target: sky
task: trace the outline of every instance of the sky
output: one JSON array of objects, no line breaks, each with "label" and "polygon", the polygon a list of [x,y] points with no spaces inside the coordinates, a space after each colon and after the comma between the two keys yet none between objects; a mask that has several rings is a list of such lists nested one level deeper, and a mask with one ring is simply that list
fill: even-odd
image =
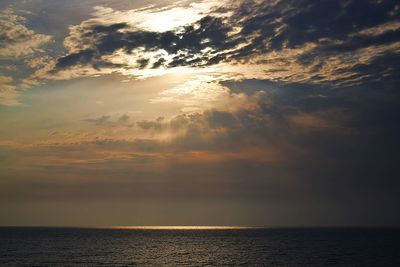
[{"label": "sky", "polygon": [[120,0],[27,0],[21,1],[1,0],[0,9],[0,226],[107,226],[130,225],[226,225],[284,227],[320,226],[400,226],[398,207],[400,202],[400,3],[395,0],[201,0],[197,1],[153,0],[124,1]]}]

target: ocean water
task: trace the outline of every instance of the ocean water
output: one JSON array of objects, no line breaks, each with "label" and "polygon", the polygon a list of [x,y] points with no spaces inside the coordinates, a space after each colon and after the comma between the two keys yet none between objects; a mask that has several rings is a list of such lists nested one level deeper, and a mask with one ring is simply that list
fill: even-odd
[{"label": "ocean water", "polygon": [[115,229],[42,228],[41,228],[0,228],[0,266],[302,266],[400,266],[400,229],[395,229],[288,229],[277,229],[183,230]]}]

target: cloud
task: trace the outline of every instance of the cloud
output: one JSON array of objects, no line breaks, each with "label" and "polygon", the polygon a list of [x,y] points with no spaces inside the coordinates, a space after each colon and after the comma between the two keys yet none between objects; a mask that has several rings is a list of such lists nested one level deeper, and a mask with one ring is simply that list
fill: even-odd
[{"label": "cloud", "polygon": [[[192,12],[198,14],[189,19],[177,21],[172,28],[164,29],[161,22],[150,25],[149,18],[156,16],[167,19],[167,15],[174,10],[173,6],[157,9],[118,11],[109,8],[97,7],[93,18],[70,27],[70,34],[63,42],[69,53],[57,59],[46,79],[67,79],[75,77],[116,72],[137,77],[159,76],[175,70],[179,73],[183,67],[188,71],[203,70],[213,73],[217,80],[242,79],[264,79],[269,76],[271,80],[287,82],[327,83],[336,85],[369,82],[369,76],[373,74],[366,69],[362,72],[354,68],[356,64],[370,65],[388,54],[398,54],[400,46],[399,12],[395,1],[338,1],[328,4],[305,0],[299,1],[238,1],[224,4],[211,1],[198,2],[188,6],[178,6],[181,13]],[[387,75],[395,76],[397,69],[386,68]]]},{"label": "cloud", "polygon": [[292,127],[301,131],[302,130],[309,133],[313,131],[325,131],[329,130],[338,133],[345,133],[349,134],[354,130],[349,126],[347,121],[350,114],[347,114],[345,109],[332,108],[321,111],[313,112],[305,112],[301,111],[289,116],[288,117],[288,122]]},{"label": "cloud", "polygon": [[[271,7],[270,3],[251,1],[245,1],[239,6],[237,14],[241,16],[245,15],[246,19],[243,23],[242,33],[248,35],[261,30],[257,37],[267,37],[267,39],[261,38],[256,38],[257,42],[252,42],[251,47],[255,47],[263,50],[289,48],[294,48],[309,43],[320,43],[321,47],[340,42],[337,48],[339,49],[348,42],[353,42],[351,36],[355,33],[373,27],[382,26],[389,22],[393,22],[399,19],[399,13],[393,13],[396,9],[396,1],[362,1],[358,0],[344,1],[338,1],[326,3],[307,0],[293,1],[278,1]],[[359,43],[359,48],[364,47],[364,43]],[[389,43],[394,40],[388,40]]]},{"label": "cloud", "polygon": [[108,115],[104,115],[96,118],[92,118],[84,119],[82,121],[101,127],[109,127],[113,128],[120,127],[126,127],[130,128],[134,125],[132,121],[131,122],[131,117],[127,114],[121,114],[123,115],[117,114],[112,114]]},{"label": "cloud", "polygon": [[[172,152],[206,151],[210,153],[235,153],[242,150],[251,151],[257,148],[278,151],[283,154],[296,154],[296,151],[308,150],[307,146],[319,151],[318,145],[311,140],[325,137],[341,140],[352,140],[359,136],[381,136],[385,135],[396,136],[395,117],[399,112],[396,106],[398,95],[394,93],[397,87],[395,81],[391,86],[379,87],[375,85],[329,89],[325,86],[304,84],[283,84],[266,80],[248,80],[240,82],[226,82],[222,85],[229,91],[233,100],[240,99],[242,104],[231,101],[229,105],[204,109],[183,111],[176,115],[142,119],[136,115],[122,113],[110,113],[100,116],[81,119],[70,131],[59,130],[59,134],[49,137],[45,135],[41,141],[40,134],[36,139],[38,145],[94,143],[104,146],[112,146],[120,144],[136,151],[157,153]],[[292,146],[300,148],[289,148]]]},{"label": "cloud", "polygon": [[14,57],[16,58],[27,55],[30,55],[36,52],[43,52],[42,46],[47,43],[51,40],[51,36],[46,35],[42,34],[36,33],[32,30],[28,29],[25,25],[25,18],[21,16],[15,14],[13,10],[9,9],[4,9],[0,14],[0,57],[6,58],[9,57]]},{"label": "cloud", "polygon": [[[273,161],[273,155],[277,156],[275,162],[283,160],[284,155],[295,155],[300,149],[291,148],[290,142],[295,138],[305,138],[317,134],[329,133],[336,136],[351,135],[358,131],[351,126],[353,113],[346,105],[339,105],[333,94],[326,96],[321,96],[325,89],[310,89],[296,85],[291,88],[282,88],[277,84],[258,81],[260,84],[254,92],[249,91],[252,81],[247,81],[245,86],[239,83],[226,83],[225,87],[231,89],[232,99],[240,98],[245,104],[241,106],[214,108],[202,110],[187,111],[177,115],[134,121],[128,115],[119,113],[103,115],[82,120],[72,129],[66,132],[63,127],[54,134],[54,129],[49,130],[49,134],[37,136],[31,146],[93,146],[93,149],[110,153],[106,161],[113,159],[113,155],[122,158],[133,153],[150,153],[161,156],[168,154],[172,157],[178,157],[180,152],[188,155],[186,162],[190,159],[189,155],[193,155],[193,159],[199,157],[206,160],[208,156],[222,161],[225,157],[230,160],[238,159],[234,154],[242,154],[241,159],[245,160],[262,162]],[[265,151],[265,156],[261,155],[261,151]]]},{"label": "cloud", "polygon": [[12,78],[7,76],[0,75],[0,105],[11,106],[21,105],[18,99],[19,97],[19,93],[16,89],[16,88],[12,83]]},{"label": "cloud", "polygon": [[108,116],[105,115],[98,118],[94,118],[86,119],[84,121],[96,124],[97,125],[103,125],[110,122],[110,118],[112,117]]},{"label": "cloud", "polygon": [[120,116],[118,120],[119,122],[124,123],[128,123],[130,121],[130,117],[128,115],[124,114]]},{"label": "cloud", "polygon": [[153,129],[155,130],[159,130],[163,128],[164,127],[163,122],[164,118],[163,117],[159,117],[154,121],[145,120],[139,121],[138,120],[137,125],[141,128],[145,130]]},{"label": "cloud", "polygon": [[[25,75],[31,73],[31,68],[42,67],[45,65],[45,61],[49,60],[49,56],[43,56],[44,51],[42,47],[51,41],[53,37],[46,35],[37,33],[26,26],[26,20],[23,16],[17,15],[11,8],[7,8],[0,11],[0,62],[3,72],[0,79],[0,104],[10,106],[20,105],[19,97],[23,89],[39,84],[39,79],[31,77],[24,78]],[[41,56],[37,56],[39,52]]]},{"label": "cloud", "polygon": [[[210,64],[209,60],[219,63],[215,54],[211,51],[220,50],[223,45],[225,50],[231,48],[238,44],[237,40],[228,37],[228,34],[231,29],[223,23],[222,19],[210,16],[206,16],[194,24],[187,26],[183,26],[179,31],[153,32],[137,29],[124,22],[108,25],[94,25],[85,23],[78,28],[73,28],[72,35],[67,38],[65,42],[66,46],[75,52],[59,59],[57,63],[56,67],[61,69],[80,64],[84,65],[89,64],[95,68],[99,68],[111,64],[119,67],[117,63],[108,62],[102,57],[108,55],[112,55],[119,50],[128,55],[138,51],[145,57],[147,52],[160,52],[155,55],[154,62],[150,62],[150,58],[138,58],[138,64],[135,66],[140,69],[148,66],[152,68],[163,65],[167,67],[190,66],[200,66]],[[211,50],[206,53],[201,51],[207,48]],[[168,58],[164,57],[166,51]],[[74,41],[79,39],[78,43]]]}]

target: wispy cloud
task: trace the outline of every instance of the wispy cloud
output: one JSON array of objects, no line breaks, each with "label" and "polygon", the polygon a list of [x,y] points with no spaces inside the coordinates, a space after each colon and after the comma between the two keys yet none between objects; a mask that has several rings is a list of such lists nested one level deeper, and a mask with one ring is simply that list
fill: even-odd
[{"label": "wispy cloud", "polygon": [[1,105],[10,106],[20,105],[19,99],[19,94],[16,90],[16,88],[12,83],[12,78],[7,76],[0,75],[0,103]]},{"label": "wispy cloud", "polygon": [[42,46],[47,43],[52,39],[51,36],[34,32],[33,30],[29,29],[25,26],[25,18],[21,16],[16,14],[12,9],[8,8],[0,12],[0,26],[1,24],[0,33],[0,57],[19,57],[32,54],[36,52],[42,52]]}]

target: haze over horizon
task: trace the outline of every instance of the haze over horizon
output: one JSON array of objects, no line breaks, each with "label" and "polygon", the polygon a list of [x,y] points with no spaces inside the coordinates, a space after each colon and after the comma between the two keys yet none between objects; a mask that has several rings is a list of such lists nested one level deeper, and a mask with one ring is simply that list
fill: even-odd
[{"label": "haze over horizon", "polygon": [[117,0],[72,0],[68,1],[36,0],[19,1],[3,0],[0,4],[0,180],[0,226],[62,226],[177,225],[196,226],[205,225],[285,227],[322,226],[400,226],[400,168],[400,3],[395,0],[348,0],[326,1],[296,0],[200,0],[196,1],[152,0],[127,1]]}]

